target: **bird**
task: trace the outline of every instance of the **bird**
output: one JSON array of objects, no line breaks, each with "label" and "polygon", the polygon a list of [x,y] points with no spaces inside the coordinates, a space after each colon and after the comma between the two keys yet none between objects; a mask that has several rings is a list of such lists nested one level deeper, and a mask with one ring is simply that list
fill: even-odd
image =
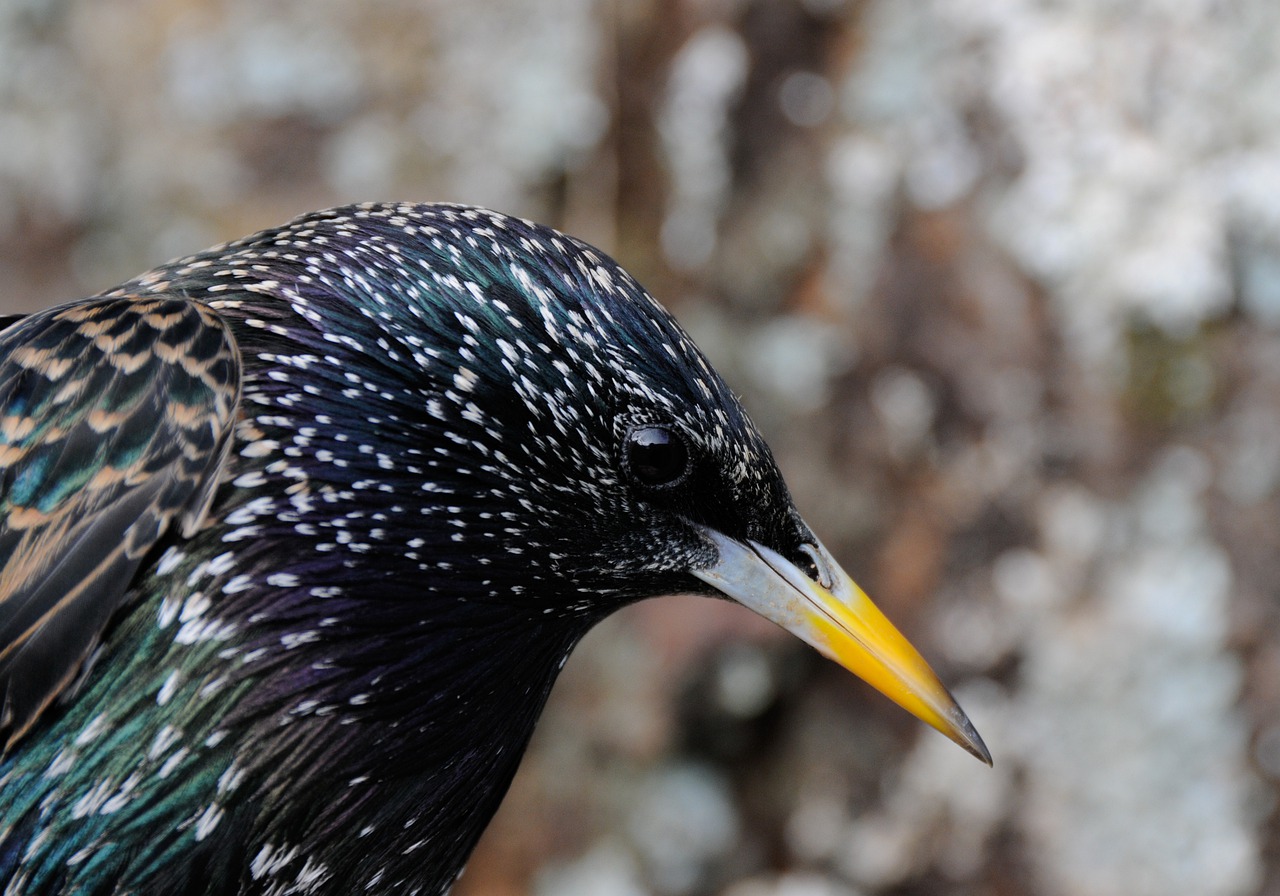
[{"label": "bird", "polygon": [[329,209],[170,263],[93,297],[0,321],[0,886],[3,894],[446,894],[507,789],[557,674],[584,633],[617,608],[664,593],[700,593],[736,601],[786,628],[987,763],[991,756],[971,723],[924,660],[849,577],[800,516],[770,450],[734,394],[670,314],[615,262],[587,243],[522,219],[459,204],[370,203]]}]

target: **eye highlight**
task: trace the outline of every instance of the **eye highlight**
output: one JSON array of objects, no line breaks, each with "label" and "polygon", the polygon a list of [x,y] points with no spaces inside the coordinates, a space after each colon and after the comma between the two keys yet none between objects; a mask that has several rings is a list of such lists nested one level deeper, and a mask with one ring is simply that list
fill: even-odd
[{"label": "eye highlight", "polygon": [[634,428],[627,434],[624,446],[625,467],[638,482],[651,487],[659,487],[675,485],[685,477],[690,467],[690,454],[684,435],[666,426],[647,425]]}]

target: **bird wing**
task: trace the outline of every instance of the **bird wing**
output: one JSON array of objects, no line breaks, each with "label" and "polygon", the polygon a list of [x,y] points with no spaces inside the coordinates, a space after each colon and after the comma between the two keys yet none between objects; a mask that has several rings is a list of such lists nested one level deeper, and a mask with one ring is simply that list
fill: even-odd
[{"label": "bird wing", "polygon": [[124,596],[146,553],[176,523],[184,537],[194,534],[211,504],[230,445],[240,389],[239,355],[228,326],[211,309],[182,298],[125,296],[81,301],[29,316],[0,331],[0,756],[74,680]]}]

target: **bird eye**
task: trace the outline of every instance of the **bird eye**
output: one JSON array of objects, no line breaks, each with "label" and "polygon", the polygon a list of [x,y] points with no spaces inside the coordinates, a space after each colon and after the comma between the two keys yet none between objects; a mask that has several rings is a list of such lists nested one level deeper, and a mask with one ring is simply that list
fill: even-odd
[{"label": "bird eye", "polygon": [[630,431],[626,438],[625,450],[626,464],[632,475],[643,484],[650,486],[671,486],[683,479],[689,468],[689,451],[685,440],[681,434],[666,427],[658,426],[641,426]]}]

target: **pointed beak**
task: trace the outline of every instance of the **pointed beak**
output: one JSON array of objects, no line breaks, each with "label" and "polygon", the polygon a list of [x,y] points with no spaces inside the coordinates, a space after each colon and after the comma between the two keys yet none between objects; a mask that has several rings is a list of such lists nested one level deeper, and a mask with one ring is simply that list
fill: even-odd
[{"label": "pointed beak", "polygon": [[969,719],[922,657],[817,541],[804,547],[818,571],[816,581],[777,552],[756,542],[740,542],[706,527],[701,531],[716,546],[720,558],[714,565],[692,572],[697,578],[786,629],[868,683],[915,716],[930,725],[990,766],[991,755]]}]

